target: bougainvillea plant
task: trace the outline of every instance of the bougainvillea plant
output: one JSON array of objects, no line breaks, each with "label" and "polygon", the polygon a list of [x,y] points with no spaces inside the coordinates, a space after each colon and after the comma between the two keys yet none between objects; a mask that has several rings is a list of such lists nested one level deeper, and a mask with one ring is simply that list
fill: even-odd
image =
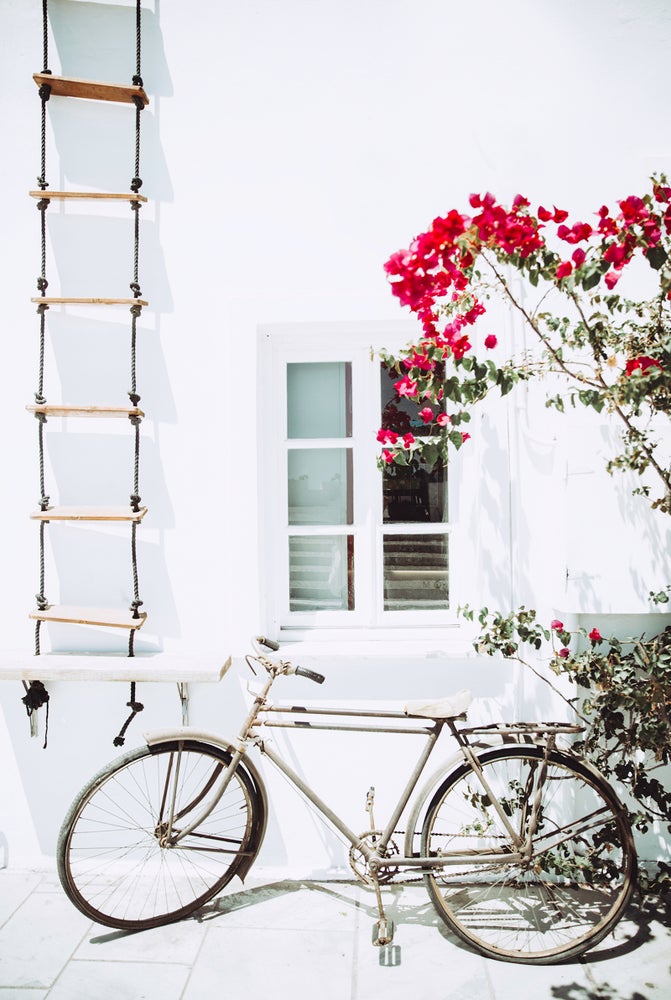
[{"label": "bougainvillea plant", "polygon": [[[583,753],[617,786],[627,805],[634,829],[646,833],[656,821],[671,835],[671,790],[663,778],[671,761],[671,625],[655,636],[639,636],[626,639],[603,637],[598,627],[569,630],[560,619],[551,620],[548,628],[539,621],[535,610],[523,606],[506,615],[483,608],[476,614],[481,630],[473,645],[483,656],[500,654],[507,660],[516,660],[553,688],[567,702],[585,730],[573,748]],[[671,886],[671,863],[658,858],[655,869],[645,865],[640,876],[642,889],[666,892]],[[547,653],[551,673],[569,680],[574,688],[568,696],[560,692],[529,654],[533,651]],[[666,591],[649,595],[657,605],[669,601]],[[476,613],[467,606],[459,610],[464,617],[472,621]]]},{"label": "bougainvillea plant", "polygon": [[[671,459],[663,444],[671,409],[671,189],[664,175],[652,178],[651,192],[619,200],[616,208],[600,207],[589,222],[571,220],[564,209],[539,206],[536,210],[519,194],[507,209],[490,194],[471,196],[469,214],[453,209],[438,218],[405,249],[393,254],[384,266],[394,295],[419,319],[420,336],[400,354],[381,353],[384,364],[398,376],[394,386],[399,398],[417,404],[415,423],[424,433],[402,432],[387,418],[377,434],[381,445],[380,468],[421,464],[429,468],[439,459],[447,460],[449,445],[459,449],[471,435],[463,427],[470,421],[472,407],[496,387],[504,396],[520,381],[556,373],[560,390],[546,401],[561,412],[569,402],[612,415],[621,428],[621,450],[610,459],[608,470],[630,469],[639,475],[637,492],[647,496],[654,507],[671,514]],[[498,291],[533,333],[534,347],[501,362],[498,331],[487,326],[487,302]],[[650,298],[635,301],[617,293],[619,282],[637,258],[649,264],[654,286]],[[533,291],[537,305],[528,305]]]},{"label": "bougainvillea plant", "polygon": [[[650,192],[621,199],[614,208],[602,205],[588,221],[572,220],[564,208],[533,207],[519,195],[507,209],[490,194],[471,196],[468,214],[454,209],[438,218],[405,249],[392,255],[385,267],[394,295],[419,319],[419,337],[400,354],[380,353],[393,378],[400,405],[387,405],[377,439],[383,445],[378,465],[389,475],[401,466],[430,468],[466,443],[472,408],[496,388],[504,396],[520,382],[542,377],[552,379],[546,403],[562,412],[569,405],[583,405],[612,418],[621,429],[621,446],[608,462],[608,471],[629,470],[636,474],[637,489],[661,514],[671,514],[671,451],[669,443],[671,408],[671,188],[663,175],[653,178]],[[656,775],[671,762],[671,628],[651,638],[604,638],[596,627],[570,632],[558,618],[543,625],[532,610],[522,607],[508,614],[481,609],[477,614],[481,630],[474,642],[477,652],[520,661],[556,690],[586,726],[581,748],[625,793],[635,827],[643,832],[654,821],[663,822],[671,834],[671,794]],[[486,306],[497,292],[534,336],[521,338],[532,345],[501,361],[500,332],[491,325]],[[649,888],[669,888],[671,865],[660,860],[656,874],[647,874]],[[633,280],[633,288],[643,284],[650,289],[645,298],[634,299],[621,292]],[[556,674],[572,682],[574,694],[566,696],[552,681]],[[654,604],[668,604],[671,586],[650,595]],[[476,613],[466,606],[460,612],[472,621]]]}]

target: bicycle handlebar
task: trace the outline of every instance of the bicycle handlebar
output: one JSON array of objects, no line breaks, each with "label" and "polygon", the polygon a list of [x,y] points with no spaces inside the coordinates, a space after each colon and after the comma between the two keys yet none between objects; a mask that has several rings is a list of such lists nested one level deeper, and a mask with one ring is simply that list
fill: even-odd
[{"label": "bicycle handlebar", "polygon": [[295,668],[295,674],[311,680],[316,683],[321,684],[325,681],[325,676],[319,673],[303,667],[299,666]]},{"label": "bicycle handlebar", "polygon": [[[316,683],[321,684],[325,681],[325,676],[315,671],[299,666],[294,667],[288,662],[284,664],[284,673],[293,673],[299,676],[302,676]],[[254,640],[256,644],[261,645],[274,652],[279,651],[280,647],[279,643],[273,640],[263,636],[256,636]]]},{"label": "bicycle handlebar", "polygon": [[279,651],[280,647],[279,643],[271,639],[267,638],[263,636],[256,636],[256,642],[267,647],[269,649],[276,652]]}]

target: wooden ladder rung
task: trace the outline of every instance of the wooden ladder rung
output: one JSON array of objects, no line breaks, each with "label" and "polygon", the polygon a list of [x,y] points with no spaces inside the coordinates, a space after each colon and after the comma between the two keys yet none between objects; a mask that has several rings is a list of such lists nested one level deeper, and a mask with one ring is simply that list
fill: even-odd
[{"label": "wooden ladder rung", "polygon": [[133,103],[133,97],[139,97],[142,101],[144,107],[149,104],[149,98],[142,87],[102,82],[42,73],[35,73],[32,77],[39,88],[44,84],[50,85],[52,95],[104,101],[119,103]]},{"label": "wooden ladder rung", "polygon": [[32,620],[99,626],[135,630],[141,628],[147,617],[146,613],[139,612],[137,619],[129,609],[87,607],[66,605],[50,605],[45,609],[32,611],[29,616]]},{"label": "wooden ladder rung", "polygon": [[26,407],[29,412],[50,416],[65,417],[69,416],[82,417],[136,417],[143,418],[145,415],[143,411],[136,407],[130,408],[126,407],[86,405],[44,404],[33,404]]},{"label": "wooden ladder rung", "polygon": [[126,305],[130,306],[135,305],[142,307],[147,307],[149,303],[145,300],[137,298],[110,298],[76,297],[32,297],[30,301],[38,304],[49,305],[83,304],[102,305]]},{"label": "wooden ladder rung", "polygon": [[114,506],[54,506],[46,509],[34,511],[30,515],[31,519],[42,521],[86,521],[107,522],[111,521],[140,522],[147,513],[148,508],[144,506],[135,512],[131,507]]},{"label": "wooden ladder rung", "polygon": [[29,196],[36,199],[59,200],[109,200],[124,201],[146,203],[148,199],[146,196],[131,192],[126,193],[122,192],[94,192],[74,191],[30,190]]}]

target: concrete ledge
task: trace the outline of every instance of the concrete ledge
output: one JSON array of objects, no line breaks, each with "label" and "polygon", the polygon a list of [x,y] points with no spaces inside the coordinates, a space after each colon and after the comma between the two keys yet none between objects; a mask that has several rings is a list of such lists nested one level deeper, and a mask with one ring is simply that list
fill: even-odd
[{"label": "concrete ledge", "polygon": [[116,654],[62,653],[50,653],[37,656],[5,652],[0,654],[0,680],[85,681],[202,682],[219,682],[231,665],[231,658],[215,655],[198,653],[193,656],[162,653],[144,653],[129,657]]}]

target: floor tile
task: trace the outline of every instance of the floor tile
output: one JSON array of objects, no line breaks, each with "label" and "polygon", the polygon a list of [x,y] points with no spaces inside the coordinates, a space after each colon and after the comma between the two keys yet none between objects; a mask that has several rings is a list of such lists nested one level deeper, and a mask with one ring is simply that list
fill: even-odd
[{"label": "floor tile", "polygon": [[113,961],[191,964],[195,959],[206,932],[205,924],[190,918],[178,922],[147,930],[130,933],[94,924],[77,949],[74,956],[75,960],[94,960]]},{"label": "floor tile", "polygon": [[95,961],[71,961],[49,994],[49,1000],[119,1000],[180,1000],[189,972],[188,966],[171,964],[157,965],[149,963],[130,963]]},{"label": "floor tile", "polygon": [[8,920],[37,887],[41,879],[40,873],[26,873],[3,870],[0,873],[0,928]]},{"label": "floor tile", "polygon": [[0,988],[0,1000],[44,1000],[47,996],[48,991],[44,989],[29,989],[8,987],[10,988]]},{"label": "floor tile", "polygon": [[204,921],[217,923],[226,920],[226,926],[264,928],[284,927],[288,930],[313,929],[344,930],[353,919],[360,891],[356,884],[335,882],[318,883],[307,880],[273,882],[240,889],[219,897],[202,909],[201,916]]},{"label": "floor tile", "polygon": [[34,892],[0,929],[0,987],[49,987],[67,963],[91,923],[77,911],[63,894],[59,895],[54,893],[42,894]]},{"label": "floor tile", "polygon": [[352,932],[326,932],[322,930],[288,930],[284,927],[251,929],[222,926],[213,921],[194,967],[182,1000],[197,1000],[225,995],[226,1000],[247,1000],[251,997],[317,997],[321,1000],[348,1000],[351,994],[352,962]]}]

